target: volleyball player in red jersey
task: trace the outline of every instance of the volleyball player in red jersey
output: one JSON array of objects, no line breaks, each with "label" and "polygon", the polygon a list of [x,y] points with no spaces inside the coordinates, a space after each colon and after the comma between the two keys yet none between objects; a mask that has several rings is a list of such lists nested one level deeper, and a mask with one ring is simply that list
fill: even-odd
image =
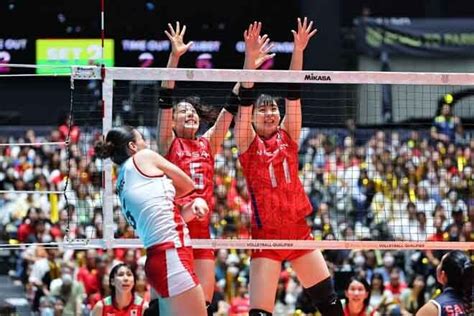
[{"label": "volleyball player in red jersey", "polygon": [[[286,113],[282,121],[275,97],[263,94],[254,100],[253,83],[243,81],[240,91],[240,105],[235,124],[235,137],[240,154],[239,158],[247,183],[252,204],[252,239],[287,239],[308,240],[312,239],[310,228],[306,225],[305,217],[311,213],[311,205],[298,176],[298,143],[302,122],[302,118],[299,85],[290,83],[285,103]],[[282,261],[288,260],[297,274],[298,278],[315,305],[323,315],[342,315],[343,311],[334,289],[326,263],[319,250],[261,250],[253,252],[250,268],[250,315],[272,315],[274,300],[281,268]],[[309,40],[317,32],[312,27],[313,23],[305,20],[298,19],[298,31],[292,31],[294,39],[294,47],[291,60],[290,70],[302,70],[303,54]],[[251,68],[258,54],[261,24],[254,22],[244,33],[246,48],[246,68]]]},{"label": "volleyball player in red jersey", "polygon": [[109,278],[109,286],[111,290],[111,295],[99,301],[94,307],[91,314],[93,316],[142,316],[148,305],[134,290],[136,279],[134,274],[130,267],[124,263],[120,263],[112,268]]},{"label": "volleyball player in red jersey", "polygon": [[[219,150],[231,123],[234,115],[237,111],[237,94],[228,99],[228,103],[220,112],[214,125],[207,130],[202,136],[197,136],[201,118],[198,113],[202,107],[198,97],[189,97],[181,100],[173,106],[172,96],[175,85],[175,81],[163,81],[160,96],[159,107],[158,144],[160,153],[165,155],[167,159],[182,169],[193,179],[195,186],[195,191],[182,199],[175,201],[179,204],[185,203],[198,197],[203,198],[208,204],[210,211],[206,217],[193,220],[187,223],[191,239],[210,239],[210,217],[214,204],[213,192],[214,164],[214,156]],[[193,249],[194,263],[194,268],[205,293],[206,302],[208,306],[212,300],[215,283],[215,258],[213,249]],[[180,58],[191,46],[192,42],[185,44],[183,39],[186,29],[186,25],[181,28],[178,21],[175,28],[169,23],[169,31],[164,31],[171,43],[172,49],[167,65],[168,69],[177,67]],[[267,52],[272,48],[266,36],[259,47],[257,59],[253,61],[260,64],[274,56]]]}]

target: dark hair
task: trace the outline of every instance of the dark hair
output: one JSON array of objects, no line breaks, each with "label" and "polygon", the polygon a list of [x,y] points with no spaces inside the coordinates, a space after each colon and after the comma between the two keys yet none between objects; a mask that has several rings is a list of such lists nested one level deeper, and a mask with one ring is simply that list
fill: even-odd
[{"label": "dark hair", "polygon": [[440,269],[446,273],[447,277],[447,282],[445,286],[453,288],[462,299],[464,301],[467,314],[472,311],[473,291],[473,265],[469,257],[463,251],[455,250],[457,251],[452,251],[447,254],[442,261]]},{"label": "dark hair", "polygon": [[129,158],[130,154],[128,147],[128,143],[135,141],[134,127],[128,126],[123,126],[114,128],[109,131],[106,136],[105,141],[100,141],[96,144],[94,148],[96,157],[103,159],[110,157],[113,162],[120,165]]},{"label": "dark hair", "polygon": [[364,306],[364,310],[365,309],[369,306],[369,304],[371,293],[371,287],[367,281],[365,277],[359,276],[352,276],[348,281],[345,287],[346,292],[348,290],[351,283],[355,281],[360,283],[363,284],[364,287],[368,295],[366,299],[365,298],[363,302]]},{"label": "dark hair", "polygon": [[383,293],[385,289],[384,280],[383,275],[380,273],[376,272],[375,274],[374,272],[371,278],[371,287],[372,287],[374,279],[378,279],[381,280],[381,293]]},{"label": "dark hair", "polygon": [[211,125],[215,122],[220,112],[214,107],[203,103],[200,97],[193,95],[194,96],[189,96],[182,99],[179,99],[177,103],[173,107],[174,112],[177,108],[178,104],[184,102],[188,103],[192,105],[196,111],[200,119],[204,122]]},{"label": "dark hair", "polygon": [[135,292],[136,275],[134,270],[128,265],[124,263],[120,263],[116,265],[115,265],[110,272],[109,277],[109,287],[111,291],[112,304],[115,301],[116,292],[115,287],[112,283],[116,276],[120,268],[125,267],[131,271],[133,276],[134,282],[134,283],[131,290],[132,292],[132,297],[134,296]]},{"label": "dark hair", "polygon": [[275,103],[276,103],[280,110],[280,105],[281,97],[277,97],[267,94],[263,93],[259,95],[255,101],[254,111],[259,105],[271,105]]},{"label": "dark hair", "polygon": [[[424,276],[420,274],[415,274],[411,279],[409,283],[409,286],[412,290],[413,291],[415,280],[418,278],[422,278],[424,285],[423,289],[418,294],[416,298],[418,309],[422,307],[425,303],[425,296],[426,284],[426,280]],[[412,313],[416,313],[418,311],[416,310],[408,310]]]}]

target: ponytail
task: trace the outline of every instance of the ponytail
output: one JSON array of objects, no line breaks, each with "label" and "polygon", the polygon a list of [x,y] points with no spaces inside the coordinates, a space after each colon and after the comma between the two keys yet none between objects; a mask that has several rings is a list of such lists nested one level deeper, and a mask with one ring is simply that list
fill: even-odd
[{"label": "ponytail", "polygon": [[124,162],[130,157],[130,153],[128,147],[129,142],[134,142],[135,140],[134,128],[130,126],[124,126],[111,129],[107,134],[105,141],[98,141],[94,147],[96,157],[103,159],[109,158],[110,157],[113,162],[120,165]]},{"label": "ponytail", "polygon": [[113,143],[109,142],[99,141],[95,144],[94,149],[95,155],[97,158],[104,159],[110,158],[114,149],[114,147]]}]

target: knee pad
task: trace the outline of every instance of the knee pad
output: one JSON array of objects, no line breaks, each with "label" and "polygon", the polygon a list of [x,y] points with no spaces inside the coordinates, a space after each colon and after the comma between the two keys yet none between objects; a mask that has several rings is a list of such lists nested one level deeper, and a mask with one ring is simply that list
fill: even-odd
[{"label": "knee pad", "polygon": [[337,296],[335,292],[334,287],[332,281],[329,276],[328,278],[311,287],[305,289],[305,291],[309,296],[313,304],[320,312],[324,316],[342,316],[343,312],[342,305]]},{"label": "knee pad", "polygon": [[264,310],[258,309],[251,309],[249,312],[249,316],[272,316],[272,313]]}]

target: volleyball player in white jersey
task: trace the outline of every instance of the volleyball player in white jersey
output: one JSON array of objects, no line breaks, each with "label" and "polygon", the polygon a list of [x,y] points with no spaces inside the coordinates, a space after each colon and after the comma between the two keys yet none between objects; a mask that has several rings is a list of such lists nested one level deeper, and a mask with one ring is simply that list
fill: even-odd
[{"label": "volleyball player in white jersey", "polygon": [[135,230],[147,250],[147,258],[145,270],[149,282],[159,294],[166,301],[173,315],[207,315],[203,291],[193,270],[193,259],[188,232],[185,222],[191,220],[196,216],[200,217],[206,215],[209,208],[203,199],[198,198],[184,205],[175,205],[174,199],[192,192],[194,188],[193,181],[180,169],[155,152],[148,149],[142,135],[132,127],[126,126],[112,129],[108,132],[105,141],[97,144],[95,148],[97,157],[104,158],[110,157],[114,163],[120,165],[120,170],[117,182],[117,190],[122,206],[122,211],[128,222]]}]

